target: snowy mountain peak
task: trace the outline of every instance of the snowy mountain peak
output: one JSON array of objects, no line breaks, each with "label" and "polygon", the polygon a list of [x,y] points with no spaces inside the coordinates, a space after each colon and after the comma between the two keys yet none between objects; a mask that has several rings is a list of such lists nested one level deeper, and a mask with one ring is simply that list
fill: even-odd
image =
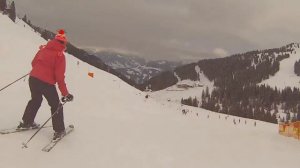
[{"label": "snowy mountain peak", "polygon": [[114,52],[108,51],[100,51],[102,52],[91,53],[97,55],[101,60],[114,69],[124,75],[129,79],[130,79],[134,80],[137,84],[141,84],[153,77],[164,71],[172,70],[173,69],[178,66],[182,64],[181,62],[175,62],[162,60],[156,61],[148,61],[143,58],[136,56]]}]

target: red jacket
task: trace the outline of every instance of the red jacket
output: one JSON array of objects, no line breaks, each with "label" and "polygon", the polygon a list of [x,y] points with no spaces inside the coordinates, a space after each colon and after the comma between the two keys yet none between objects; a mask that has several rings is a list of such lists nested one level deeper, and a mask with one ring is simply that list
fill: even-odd
[{"label": "red jacket", "polygon": [[65,46],[57,41],[58,40],[52,40],[47,43],[47,45],[40,47],[40,49],[35,56],[32,62],[32,71],[30,72],[30,76],[40,79],[42,81],[53,85],[57,83],[58,87],[64,97],[65,96],[69,94],[69,93],[66,86],[65,79],[65,73],[66,65],[65,56],[63,53]]}]

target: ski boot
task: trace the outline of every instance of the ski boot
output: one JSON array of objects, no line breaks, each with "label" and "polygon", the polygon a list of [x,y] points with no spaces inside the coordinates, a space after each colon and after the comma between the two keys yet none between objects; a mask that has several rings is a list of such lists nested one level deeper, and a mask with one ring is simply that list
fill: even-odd
[{"label": "ski boot", "polygon": [[55,132],[52,140],[55,141],[61,139],[64,135],[65,137],[66,133],[64,129],[63,131]]},{"label": "ski boot", "polygon": [[17,129],[35,129],[39,128],[40,125],[34,122],[30,124],[25,123],[21,122],[20,123],[17,127]]}]

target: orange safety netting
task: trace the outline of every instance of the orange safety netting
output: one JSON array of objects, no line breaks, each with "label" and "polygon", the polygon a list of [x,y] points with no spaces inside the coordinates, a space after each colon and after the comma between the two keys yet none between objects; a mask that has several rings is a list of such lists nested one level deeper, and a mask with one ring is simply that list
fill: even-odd
[{"label": "orange safety netting", "polygon": [[295,122],[286,124],[288,123],[280,123],[279,126],[279,133],[282,135],[289,137],[293,137],[300,140],[300,121]]}]

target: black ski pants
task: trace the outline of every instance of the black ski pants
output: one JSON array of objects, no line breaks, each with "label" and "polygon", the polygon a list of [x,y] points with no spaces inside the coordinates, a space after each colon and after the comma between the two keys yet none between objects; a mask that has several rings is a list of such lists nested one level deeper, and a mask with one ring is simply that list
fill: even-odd
[{"label": "black ski pants", "polygon": [[55,114],[52,119],[52,123],[54,131],[59,132],[65,130],[64,122],[63,109],[62,105],[61,105],[57,91],[55,85],[52,85],[44,82],[34,77],[30,77],[29,80],[29,85],[31,93],[31,99],[28,103],[25,110],[24,114],[22,118],[24,124],[32,124],[40,107],[43,100],[43,96],[45,97],[48,102],[48,103],[51,108],[51,114],[53,114],[57,111],[58,107],[60,107],[58,113]]}]

